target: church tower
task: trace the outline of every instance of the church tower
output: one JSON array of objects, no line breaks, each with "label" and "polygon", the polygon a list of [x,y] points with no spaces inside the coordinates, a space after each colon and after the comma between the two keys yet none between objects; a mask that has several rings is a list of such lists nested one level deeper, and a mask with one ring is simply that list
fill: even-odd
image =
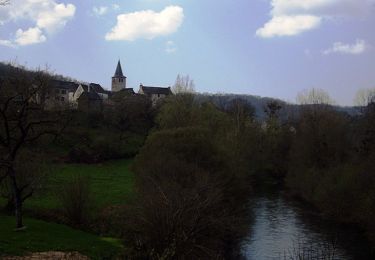
[{"label": "church tower", "polygon": [[126,88],[126,78],[123,74],[120,61],[119,59],[117,66],[114,76],[112,78],[112,89],[111,87],[112,92],[117,92],[121,90]]}]

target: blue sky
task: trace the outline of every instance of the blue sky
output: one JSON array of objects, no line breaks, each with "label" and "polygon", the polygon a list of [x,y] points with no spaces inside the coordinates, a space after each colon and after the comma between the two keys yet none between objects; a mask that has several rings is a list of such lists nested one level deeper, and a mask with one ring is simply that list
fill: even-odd
[{"label": "blue sky", "polygon": [[138,89],[139,84],[162,86],[172,85],[178,74],[188,74],[194,79],[197,91],[216,93],[237,93],[276,97],[293,102],[298,93],[306,89],[319,88],[326,90],[339,104],[350,105],[358,89],[375,87],[375,0],[200,0],[130,0],[116,1],[106,0],[84,1],[62,0],[10,0],[10,5],[0,7],[0,61],[16,61],[31,67],[49,65],[52,71],[84,81],[98,83],[110,89],[110,80],[119,57],[128,80],[128,86]]}]

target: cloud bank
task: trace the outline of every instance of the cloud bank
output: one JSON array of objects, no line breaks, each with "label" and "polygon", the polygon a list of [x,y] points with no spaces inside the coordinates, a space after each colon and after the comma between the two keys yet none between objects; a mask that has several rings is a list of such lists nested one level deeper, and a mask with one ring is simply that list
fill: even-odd
[{"label": "cloud bank", "polygon": [[133,41],[137,39],[152,39],[159,36],[168,35],[176,32],[183,22],[184,17],[183,8],[176,6],[169,6],[160,12],[156,12],[151,10],[147,10],[130,13],[121,14],[117,16],[117,24],[106,34],[105,39],[109,41],[119,40],[128,41]]}]

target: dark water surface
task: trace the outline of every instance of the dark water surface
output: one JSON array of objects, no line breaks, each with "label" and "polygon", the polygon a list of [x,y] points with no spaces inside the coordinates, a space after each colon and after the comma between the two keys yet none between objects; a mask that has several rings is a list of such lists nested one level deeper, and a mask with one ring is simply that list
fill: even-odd
[{"label": "dark water surface", "polygon": [[242,253],[245,259],[252,260],[275,259],[290,259],[290,255],[297,259],[295,254],[302,253],[316,255],[316,251],[320,255],[324,255],[324,259],[338,259],[342,260],[357,259],[362,260],[371,259],[375,259],[375,257],[370,251],[368,243],[363,234],[358,229],[341,226],[323,220],[318,216],[313,214],[305,208],[301,204],[286,198],[280,191],[264,192],[254,198],[253,202],[255,219],[250,231],[248,239],[243,244],[242,249]]}]

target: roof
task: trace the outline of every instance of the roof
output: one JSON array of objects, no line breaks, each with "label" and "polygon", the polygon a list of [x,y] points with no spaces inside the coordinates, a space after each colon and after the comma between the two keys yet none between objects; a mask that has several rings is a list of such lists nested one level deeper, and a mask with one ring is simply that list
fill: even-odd
[{"label": "roof", "polygon": [[100,84],[92,83],[89,84],[90,90],[90,91],[94,91],[94,92],[103,94],[107,92],[102,88]]},{"label": "roof", "polygon": [[84,92],[88,92],[88,85],[82,84],[79,85],[83,88]]},{"label": "roof", "polygon": [[54,88],[63,89],[70,91],[68,92],[73,92],[78,88],[79,84],[74,82],[65,81],[59,80],[52,80],[51,83]]},{"label": "roof", "polygon": [[121,90],[117,92],[127,92],[125,93],[135,94],[134,90],[132,89],[134,88],[123,88],[125,89],[121,89]]},{"label": "roof", "polygon": [[157,94],[169,95],[172,94],[170,87],[158,87],[146,86],[140,85],[140,89],[142,90],[144,94],[148,95]]},{"label": "roof", "polygon": [[124,77],[121,66],[120,59],[118,62],[114,76],[115,77]]},{"label": "roof", "polygon": [[81,98],[86,98],[90,100],[101,100],[101,97],[95,92],[88,92],[87,91],[83,92],[79,97],[78,100],[83,99]]}]

